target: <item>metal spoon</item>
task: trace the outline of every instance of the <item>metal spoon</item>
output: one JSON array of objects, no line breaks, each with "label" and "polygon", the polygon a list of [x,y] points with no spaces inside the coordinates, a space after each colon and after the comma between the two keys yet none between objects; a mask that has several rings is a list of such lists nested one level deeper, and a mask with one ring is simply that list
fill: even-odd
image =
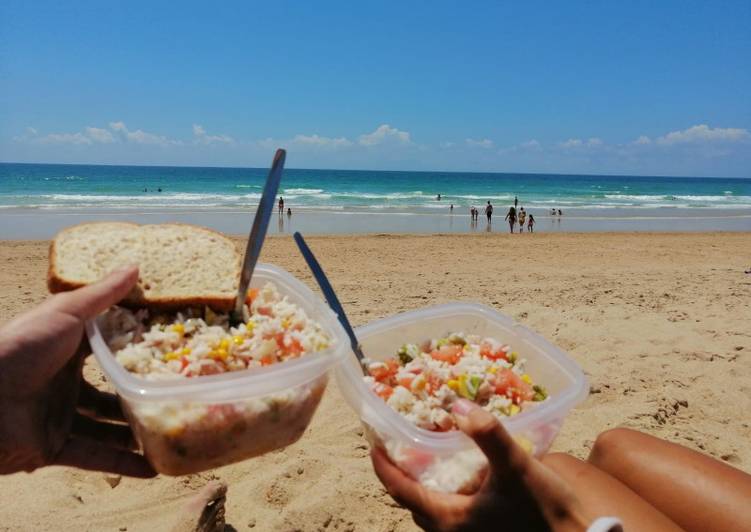
[{"label": "metal spoon", "polygon": [[235,305],[230,319],[235,323],[244,322],[243,307],[246,299],[248,287],[255,267],[257,263],[267,231],[282,173],[286,156],[285,150],[279,148],[275,154],[256,213],[246,248]]},{"label": "metal spoon", "polygon": [[312,252],[299,232],[294,232],[294,239],[303,256],[312,272],[325,298],[329,305],[336,314],[345,331],[349,337],[352,349],[360,364],[361,369],[366,376],[370,374],[365,370],[363,363],[365,356],[342,306],[337,296],[326,275]]}]

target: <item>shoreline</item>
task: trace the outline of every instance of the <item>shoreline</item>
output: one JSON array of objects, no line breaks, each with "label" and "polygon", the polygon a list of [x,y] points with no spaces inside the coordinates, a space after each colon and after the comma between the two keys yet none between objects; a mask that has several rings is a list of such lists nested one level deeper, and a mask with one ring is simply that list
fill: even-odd
[{"label": "shoreline", "polygon": [[[508,234],[509,228],[502,215],[495,215],[490,226],[482,214],[476,223],[471,223],[469,215],[456,209],[453,214],[421,211],[407,212],[374,212],[370,210],[334,210],[295,208],[292,217],[273,215],[269,228],[269,235],[291,234],[297,230],[307,235],[396,234],[463,234],[486,233]],[[564,212],[563,216],[553,216],[530,209],[536,218],[535,233],[678,233],[745,232],[751,231],[751,209],[723,209],[717,208],[695,209],[678,209],[621,208],[617,209],[572,209]],[[50,239],[60,230],[74,224],[99,221],[123,221],[139,223],[159,223],[174,222],[201,225],[230,234],[242,234],[249,229],[255,209],[123,209],[102,208],[76,209],[37,209],[16,208],[0,210],[0,239],[15,240]]]}]

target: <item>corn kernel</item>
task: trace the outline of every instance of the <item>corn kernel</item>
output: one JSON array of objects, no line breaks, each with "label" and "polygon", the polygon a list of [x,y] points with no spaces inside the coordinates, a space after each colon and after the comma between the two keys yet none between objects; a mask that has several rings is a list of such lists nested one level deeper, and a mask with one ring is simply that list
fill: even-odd
[{"label": "corn kernel", "polygon": [[488,373],[495,374],[496,374],[498,369],[496,366],[492,366],[488,369]]},{"label": "corn kernel", "polygon": [[250,321],[246,323],[246,334],[248,335],[252,335],[255,327],[255,323],[251,321]]},{"label": "corn kernel", "polygon": [[163,359],[166,361],[176,360],[181,357],[177,353],[171,352],[167,352],[169,353],[164,354]]},{"label": "corn kernel", "polygon": [[290,327],[291,322],[292,321],[287,318],[286,318],[282,320],[281,323],[282,328],[286,329]]},{"label": "corn kernel", "polygon": [[191,354],[191,350],[189,347],[185,347],[181,350],[181,354],[185,356],[189,355]]},{"label": "corn kernel", "polygon": [[216,359],[217,358],[224,360],[228,357],[228,352],[225,348],[220,348],[215,351],[216,355]]},{"label": "corn kernel", "polygon": [[177,323],[172,325],[171,330],[181,335],[185,333],[184,325],[181,323]]},{"label": "corn kernel", "polygon": [[451,379],[446,383],[449,388],[456,392],[457,391],[459,390],[459,381],[454,379]]},{"label": "corn kernel", "polygon": [[235,345],[240,345],[244,342],[244,338],[242,336],[236,335],[237,336],[233,336],[232,340]]},{"label": "corn kernel", "polygon": [[519,413],[521,409],[520,408],[518,405],[512,404],[509,411],[511,416],[515,415]]},{"label": "corn kernel", "polygon": [[528,384],[532,384],[532,380],[530,376],[527,374],[523,374],[521,377],[521,378],[524,382]]},{"label": "corn kernel", "polygon": [[219,350],[223,350],[226,351],[228,350],[230,345],[230,341],[226,338],[223,338],[219,343]]}]

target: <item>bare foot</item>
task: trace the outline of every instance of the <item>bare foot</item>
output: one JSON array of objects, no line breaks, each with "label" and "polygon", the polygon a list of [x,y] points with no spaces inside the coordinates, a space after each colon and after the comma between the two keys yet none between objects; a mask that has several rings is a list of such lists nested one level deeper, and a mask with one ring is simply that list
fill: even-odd
[{"label": "bare foot", "polygon": [[225,506],[227,486],[224,482],[212,481],[202,488],[200,492],[191,498],[184,508],[176,523],[171,530],[175,532],[222,532],[225,528]]}]

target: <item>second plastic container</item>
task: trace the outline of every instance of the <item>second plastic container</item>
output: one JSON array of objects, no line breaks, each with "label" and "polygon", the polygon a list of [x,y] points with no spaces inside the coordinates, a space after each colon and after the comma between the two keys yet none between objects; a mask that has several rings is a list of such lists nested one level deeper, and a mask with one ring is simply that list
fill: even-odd
[{"label": "second plastic container", "polygon": [[105,342],[95,321],[87,323],[87,332],[92,349],[103,371],[115,387],[135,435],[149,461],[158,472],[170,475],[181,475],[210,469],[265,453],[288,445],[300,438],[311,420],[327,384],[328,370],[342,359],[348,345],[347,338],[335,315],[325,303],[302,283],[285,271],[272,265],[257,264],[250,287],[261,287],[268,282],[274,283],[281,294],[300,307],[323,327],[333,342],[326,350],[262,368],[193,378],[151,381],[130,374],[118,363]]},{"label": "second plastic container", "polygon": [[[394,356],[399,347],[406,343],[419,343],[432,338],[442,337],[451,332],[460,332],[494,338],[511,346],[526,362],[526,372],[547,389],[550,398],[515,416],[503,420],[504,427],[528,450],[537,456],[546,452],[552,443],[570,409],[588,395],[588,384],[579,366],[562,351],[522,325],[488,307],[465,303],[451,303],[405,313],[373,322],[355,330],[367,357],[376,360],[384,360]],[[336,370],[338,384],[347,401],[359,414],[371,443],[385,449],[392,461],[408,474],[430,489],[447,492],[468,492],[474,490],[483,476],[487,461],[475,444],[461,432],[432,432],[415,426],[390,407],[366,385],[357,361],[351,353]]]}]

